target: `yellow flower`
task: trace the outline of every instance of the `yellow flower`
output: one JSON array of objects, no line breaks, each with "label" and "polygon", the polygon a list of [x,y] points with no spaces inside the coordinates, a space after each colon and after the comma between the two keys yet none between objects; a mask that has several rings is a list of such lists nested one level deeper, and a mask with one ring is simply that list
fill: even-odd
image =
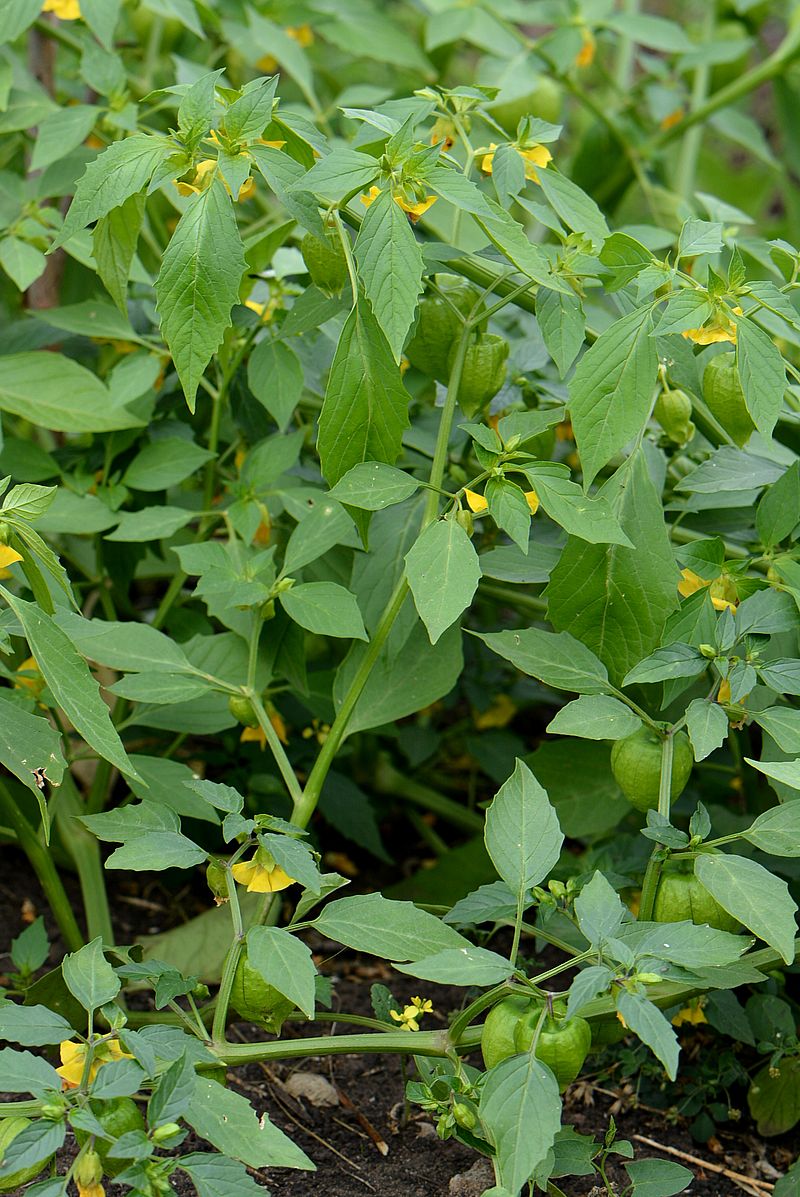
[{"label": "yellow flower", "polygon": [[704,1002],[704,998],[697,998],[692,1000],[675,1015],[672,1019],[672,1025],[679,1026],[687,1023],[691,1025],[697,1025],[707,1023],[707,1019],[702,1008]]},{"label": "yellow flower", "polygon": [[409,359],[404,355],[402,355],[400,360],[399,367],[401,377],[405,374],[410,367],[411,364]]},{"label": "yellow flower", "polygon": [[6,578],[11,576],[9,569],[7,567],[24,559],[22,555],[7,545],[0,544],[0,578]]},{"label": "yellow flower", "polygon": [[454,143],[456,130],[453,121],[447,117],[438,117],[432,129],[430,140],[431,145],[442,144],[445,151],[449,151],[452,147]]},{"label": "yellow flower", "polygon": [[[552,159],[552,155],[545,145],[538,144],[524,149],[515,147],[523,160],[525,177],[535,183],[539,182],[537,168],[544,169]],[[493,174],[493,167],[494,153],[497,148],[496,143],[490,143],[490,152],[482,157],[481,168],[484,173]]]},{"label": "yellow flower", "polygon": [[728,679],[723,679],[719,688],[716,701],[719,703],[730,703],[731,699],[731,687]]},{"label": "yellow flower", "polygon": [[258,852],[254,858],[246,862],[240,862],[232,866],[232,873],[235,880],[240,884],[246,886],[248,892],[265,893],[277,892],[285,889],[295,883],[295,879],[289,877],[281,867],[273,862],[271,866],[261,863]]},{"label": "yellow flower", "polygon": [[[682,336],[696,344],[703,346],[716,343],[727,342],[735,344],[737,339],[737,329],[735,323],[723,312],[718,312],[710,321],[698,328],[683,330]],[[733,308],[733,314],[742,315],[742,308],[737,306]]]},{"label": "yellow flower", "polygon": [[[64,1089],[79,1087],[82,1081],[89,1047],[84,1043],[67,1040],[60,1044],[61,1067],[55,1070],[62,1079]],[[88,1077],[89,1082],[93,1081],[100,1067],[107,1063],[124,1058],[132,1058],[129,1053],[124,1051],[118,1039],[114,1038],[100,1042],[95,1045]]]},{"label": "yellow flower", "polygon": [[507,694],[500,694],[493,697],[488,708],[483,711],[473,711],[473,721],[476,728],[480,730],[504,728],[511,722],[517,712],[517,706]]},{"label": "yellow flower", "polygon": [[[266,707],[271,723],[282,743],[288,744],[287,728],[282,716],[271,704],[267,702]],[[244,727],[239,742],[255,742],[260,744],[262,751],[266,748],[266,735],[260,726],[255,727]],[[260,529],[264,527],[263,522],[256,531],[256,538]],[[268,543],[269,537],[269,529],[267,529],[267,540],[260,543]]]},{"label": "yellow flower", "polygon": [[433,1006],[430,1000],[423,1000],[418,997],[413,997],[409,1004],[405,1006],[401,1014],[392,1009],[389,1014],[393,1020],[401,1024],[401,1029],[412,1031],[420,1030],[418,1020],[422,1015],[433,1012]]},{"label": "yellow flower", "polygon": [[256,181],[251,175],[241,184],[238,195],[238,202],[242,202],[250,198],[255,193],[256,187]]},{"label": "yellow flower", "polygon": [[407,213],[413,223],[416,223],[420,218],[436,202],[437,197],[432,195],[426,196],[424,200],[416,202],[409,202],[400,194],[394,196],[394,200],[403,211]]},{"label": "yellow flower", "polygon": [[583,44],[575,59],[575,65],[579,68],[584,68],[592,65],[595,57],[596,45],[596,41],[592,32],[589,28],[584,26],[581,30],[582,40]]},{"label": "yellow flower", "polygon": [[[44,688],[45,683],[35,659],[31,656],[23,661],[16,670],[15,688],[22,688],[30,690],[37,697]],[[36,676],[27,676],[31,674]]]},{"label": "yellow flower", "polygon": [[84,1186],[78,1179],[76,1181],[78,1192],[78,1197],[105,1197],[105,1190],[101,1182],[94,1182]]},{"label": "yellow flower", "polygon": [[256,143],[270,148],[274,148],[279,150],[283,148],[286,144],[285,140],[270,140],[259,138]]},{"label": "yellow flower", "polygon": [[263,323],[269,322],[276,311],[280,306],[280,301],[278,297],[273,297],[265,302],[261,302],[250,299],[246,300],[244,305],[258,315]]},{"label": "yellow flower", "polygon": [[488,502],[484,496],[465,488],[464,494],[468,505],[472,513],[480,514],[484,513],[488,508]]},{"label": "yellow flower", "polygon": [[360,201],[365,207],[369,207],[381,193],[381,189],[375,185],[372,185],[368,193],[360,195]]},{"label": "yellow flower", "polygon": [[[313,31],[307,23],[296,27],[288,27],[283,31],[303,48],[310,46],[315,40]],[[277,59],[270,54],[266,54],[256,61],[255,65],[257,69],[267,74],[273,73],[279,65]]]},{"label": "yellow flower", "polygon": [[539,507],[539,498],[535,489],[525,492],[525,497],[532,516],[535,515]]},{"label": "yellow flower", "polygon": [[704,588],[709,587],[713,606],[720,611],[727,609],[735,612],[737,600],[737,596],[735,584],[732,579],[723,573],[717,578],[712,581],[705,580],[689,569],[682,569],[681,574],[681,581],[678,585],[678,592],[683,597],[688,597]]},{"label": "yellow flower", "polygon": [[683,119],[684,111],[682,107],[678,107],[662,118],[659,128],[665,131],[675,126]]},{"label": "yellow flower", "polygon": [[[204,159],[197,164],[194,177],[191,183],[178,180],[172,180],[179,194],[185,196],[198,193],[202,190],[205,179],[208,174],[217,168],[217,159]],[[257,187],[253,177],[248,177],[240,187],[237,198],[240,202],[251,197]],[[228,183],[223,179],[224,186],[228,194],[232,194]]]},{"label": "yellow flower", "polygon": [[73,20],[80,19],[82,15],[80,7],[79,0],[45,0],[41,12],[51,12],[60,20]]}]

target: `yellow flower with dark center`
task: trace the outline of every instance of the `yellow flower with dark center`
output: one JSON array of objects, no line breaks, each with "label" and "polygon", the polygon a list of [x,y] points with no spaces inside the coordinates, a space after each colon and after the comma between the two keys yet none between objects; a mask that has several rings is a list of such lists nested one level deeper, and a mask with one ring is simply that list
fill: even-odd
[{"label": "yellow flower with dark center", "polygon": [[[544,169],[552,159],[552,155],[545,145],[537,144],[527,148],[514,147],[523,159],[525,178],[535,183],[539,182],[537,169]],[[481,163],[481,170],[487,174],[492,174],[494,157],[497,147],[496,143],[490,143],[489,152],[483,156]]]},{"label": "yellow flower with dark center", "polygon": [[735,612],[738,598],[734,581],[727,575],[723,573],[717,578],[710,581],[702,578],[690,569],[682,569],[681,574],[681,580],[678,585],[678,592],[683,597],[688,597],[708,586],[714,608],[721,611],[728,609]]},{"label": "yellow flower with dark center", "polygon": [[418,997],[412,997],[410,1003],[406,1005],[401,1014],[394,1010],[390,1011],[391,1018],[401,1024],[401,1029],[411,1031],[419,1031],[419,1018],[425,1014],[433,1012],[433,1005],[429,999],[423,1000]]},{"label": "yellow flower with dark center", "polygon": [[51,12],[60,20],[76,20],[82,17],[79,0],[44,0],[41,12]]},{"label": "yellow flower with dark center", "polygon": [[407,201],[404,196],[398,194],[393,197],[400,208],[409,216],[413,223],[416,223],[425,212],[429,210],[436,201],[438,197],[431,195],[426,196],[422,201]]},{"label": "yellow flower with dark center", "polygon": [[[79,1087],[83,1078],[89,1046],[85,1043],[67,1040],[60,1043],[61,1066],[55,1070],[61,1078],[65,1089]],[[124,1058],[131,1059],[131,1054],[124,1051],[118,1039],[113,1038],[101,1042],[94,1046],[92,1061],[89,1070],[88,1081],[92,1082],[100,1068],[107,1063]]]},{"label": "yellow flower with dark center", "polygon": [[276,862],[268,863],[267,854],[263,854],[259,851],[251,860],[233,865],[231,871],[235,880],[240,884],[246,886],[248,892],[269,893],[281,891],[296,883]]},{"label": "yellow flower with dark center", "polygon": [[476,514],[482,514],[488,510],[488,502],[482,494],[465,489],[464,496],[471,511]]}]

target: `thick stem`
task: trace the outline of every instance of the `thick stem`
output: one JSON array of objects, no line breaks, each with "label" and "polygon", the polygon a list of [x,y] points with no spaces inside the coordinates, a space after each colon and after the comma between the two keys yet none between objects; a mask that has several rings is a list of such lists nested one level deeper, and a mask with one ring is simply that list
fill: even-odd
[{"label": "thick stem", "polygon": [[479,833],[483,831],[484,821],[482,815],[470,810],[465,806],[404,775],[394,768],[387,756],[381,755],[376,766],[372,785],[378,793],[400,798],[420,806],[448,822],[453,826],[472,833]]},{"label": "thick stem", "polygon": [[[655,844],[651,853],[643,882],[640,904],[639,919],[644,922],[651,920],[662,867],[661,859],[664,851],[659,845]],[[674,736],[669,732],[662,741],[662,753],[658,809],[659,813],[669,819],[671,799],[671,790],[674,747]]]},{"label": "thick stem", "polygon": [[112,947],[115,942],[105,881],[105,877],[98,842],[81,824],[79,816],[88,813],[71,776],[65,772],[54,807],[55,820],[63,842],[73,861],[79,877],[86,918],[89,940],[100,936],[105,947]]},{"label": "thick stem", "polygon": [[75,952],[84,945],[84,939],[76,920],[70,902],[57,871],[51,855],[38,838],[33,827],[21,812],[10,792],[0,782],[0,814],[13,830],[20,846],[25,853],[41,885],[68,949]]},{"label": "thick stem", "polygon": [[223,1050],[216,1049],[220,1062],[232,1066],[258,1061],[340,1054],[378,1053],[405,1054],[445,1057],[453,1047],[446,1031],[387,1031],[367,1034],[340,1035],[292,1039],[256,1044],[226,1044]]},{"label": "thick stem", "polygon": [[225,1033],[230,997],[236,972],[243,946],[245,933],[235,883],[229,862],[226,868],[231,917],[233,925],[233,940],[226,956],[212,1025],[212,1037],[215,1044],[226,1046]]},{"label": "thick stem", "polygon": [[[248,694],[260,727],[266,738],[282,777],[295,806],[299,806],[303,800],[303,792],[287,755],[276,731],[264,707],[260,696],[255,690],[251,690]],[[297,825],[305,826],[305,823]]]}]

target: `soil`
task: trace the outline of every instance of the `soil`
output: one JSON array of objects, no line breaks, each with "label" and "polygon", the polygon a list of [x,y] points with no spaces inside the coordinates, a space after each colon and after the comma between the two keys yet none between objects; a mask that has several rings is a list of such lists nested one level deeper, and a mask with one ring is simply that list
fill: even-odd
[{"label": "soil", "polygon": [[[440,1141],[429,1116],[416,1107],[404,1108],[402,1064],[398,1057],[337,1056],[252,1066],[229,1073],[229,1083],[300,1145],[318,1166],[315,1173],[267,1170],[254,1176],[276,1197],[350,1197],[375,1192],[384,1197],[477,1197],[494,1182],[475,1152],[455,1140]],[[693,1142],[685,1120],[638,1105],[631,1086],[616,1083],[605,1074],[584,1078],[565,1095],[564,1123],[601,1140],[613,1115],[620,1137],[633,1140],[637,1158],[658,1156],[690,1166],[696,1177],[689,1191],[699,1197],[732,1197],[744,1191],[765,1197],[768,1187],[796,1158],[800,1143],[797,1132],[767,1141],[759,1138],[744,1116],[734,1132],[721,1131],[706,1146]],[[2,958],[12,939],[37,913],[43,913],[54,941],[53,960],[60,958],[57,933],[30,869],[10,849],[4,849],[4,869],[0,886],[0,971],[8,962]],[[324,968],[335,978],[335,1009],[371,1014],[369,991],[374,982],[388,983],[401,1001],[419,990],[419,983],[394,973],[376,960],[342,952]],[[115,914],[120,941],[130,942],[146,920],[148,931],[160,924],[157,877],[150,886],[117,902]],[[463,992],[425,985],[437,1011],[425,1024],[432,1028],[460,1003]],[[591,1193],[593,1178],[566,1178],[558,1183],[567,1197]],[[252,1025],[239,1023],[230,1028],[230,1037],[256,1041],[264,1035]],[[189,1197],[195,1192],[187,1177],[177,1172],[172,1179],[175,1193]],[[628,1183],[624,1170],[611,1164],[608,1177],[622,1188]],[[203,1149],[204,1145],[192,1136],[181,1150]],[[740,1180],[713,1171],[713,1165],[738,1173]],[[110,1185],[108,1197],[122,1197],[122,1187]],[[710,1164],[708,1169],[691,1163],[687,1155]],[[317,1090],[335,1105],[320,1105]],[[333,1024],[331,1031],[346,1033],[349,1027]],[[72,1144],[66,1143],[63,1157],[68,1160]],[[315,1087],[310,1097],[302,1095],[309,1084]],[[757,1187],[747,1184],[747,1177],[760,1182]]]}]

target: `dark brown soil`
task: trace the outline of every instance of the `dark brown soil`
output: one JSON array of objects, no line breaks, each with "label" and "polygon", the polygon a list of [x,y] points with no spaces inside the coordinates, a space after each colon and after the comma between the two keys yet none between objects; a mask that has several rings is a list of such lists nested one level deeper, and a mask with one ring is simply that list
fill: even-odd
[{"label": "dark brown soil", "polygon": [[[429,1117],[416,1108],[404,1109],[402,1063],[397,1057],[334,1056],[280,1064],[254,1065],[229,1073],[229,1082],[296,1141],[317,1164],[317,1172],[267,1171],[257,1177],[277,1197],[353,1197],[374,1191],[384,1197],[478,1197],[483,1185],[467,1186],[458,1180],[479,1160],[475,1153],[456,1141],[440,1142]],[[632,1091],[605,1076],[588,1077],[569,1091],[563,1120],[585,1134],[603,1137],[612,1114],[616,1119],[619,1136],[633,1140],[637,1158],[662,1155],[690,1166],[697,1176],[690,1190],[699,1197],[730,1197],[745,1192],[766,1194],[766,1189],[747,1188],[745,1177],[772,1183],[797,1156],[800,1138],[796,1133],[767,1141],[758,1138],[744,1117],[734,1133],[722,1132],[707,1145],[695,1144],[684,1120],[674,1119],[666,1112],[637,1107]],[[0,890],[0,954],[36,912],[48,913],[37,885],[25,863],[6,848]],[[391,972],[378,962],[342,954],[326,968],[335,976],[335,1009],[370,1014],[369,986],[376,981],[389,982]],[[115,911],[121,941],[131,941],[146,919],[150,931],[160,922],[157,878],[152,888],[119,902]],[[314,1073],[334,1087],[339,1104],[325,1109],[292,1094],[296,1072]],[[460,1001],[460,990],[441,990],[425,985],[442,1017]],[[569,1197],[590,1193],[592,1178],[568,1178],[558,1183]],[[401,1000],[417,990],[420,984],[393,973],[390,985]],[[740,1174],[741,1181],[692,1164],[686,1154]],[[262,1033],[246,1023],[231,1027],[231,1037],[255,1041]],[[186,1177],[177,1172],[173,1178],[174,1192],[188,1197],[195,1192]],[[625,1186],[626,1173],[611,1168],[610,1177]],[[639,1136],[672,1150],[672,1155],[640,1140]],[[108,1197],[121,1197],[122,1188],[111,1185]],[[182,1150],[204,1147],[190,1138]],[[341,1023],[329,1028],[339,1034],[347,1031]],[[8,963],[0,956],[0,973]],[[54,944],[54,960],[61,950]]]}]

